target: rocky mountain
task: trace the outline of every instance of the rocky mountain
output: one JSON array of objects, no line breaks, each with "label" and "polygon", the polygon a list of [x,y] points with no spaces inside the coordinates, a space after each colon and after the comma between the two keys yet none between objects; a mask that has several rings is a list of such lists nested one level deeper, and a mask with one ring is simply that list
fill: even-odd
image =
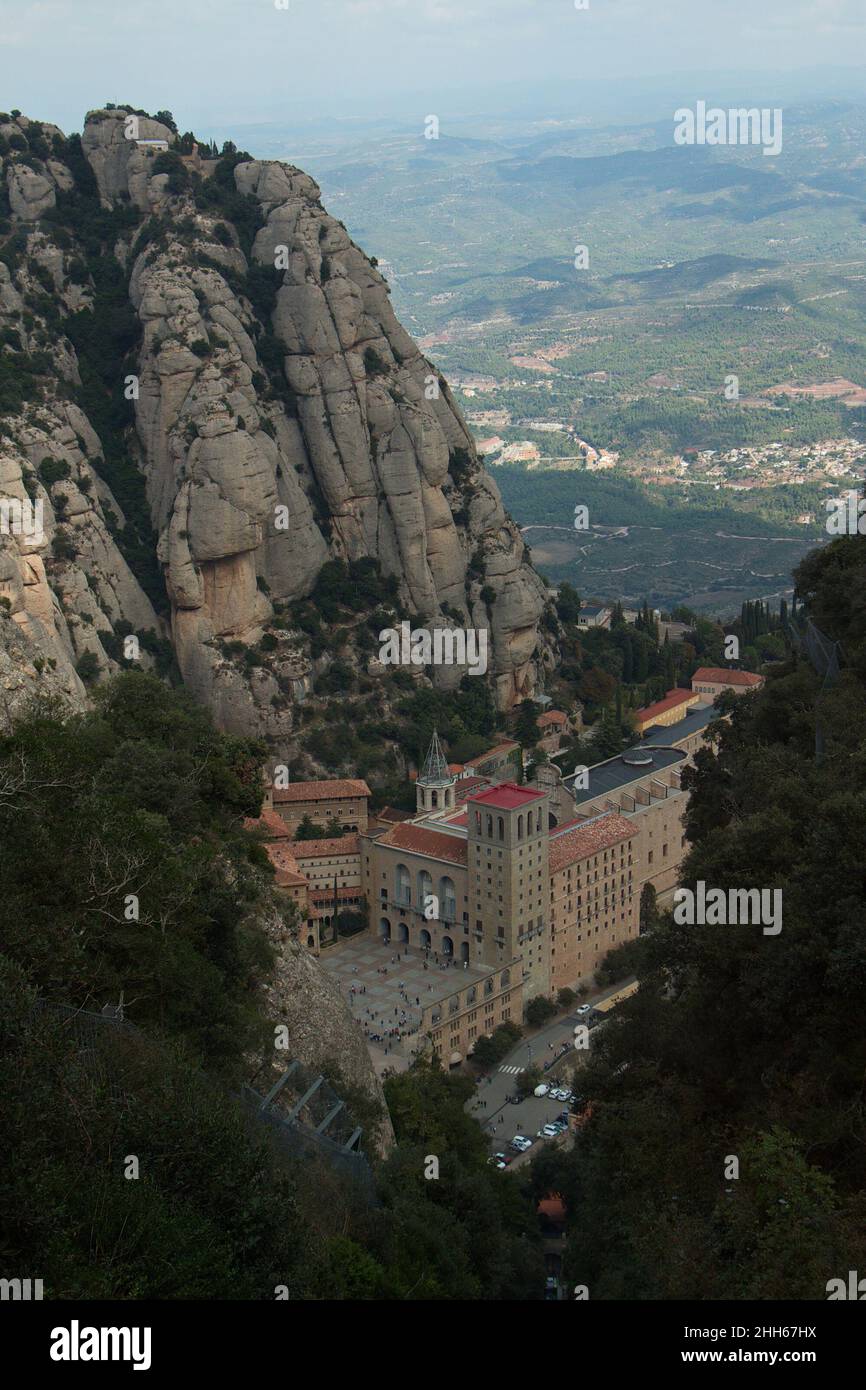
[{"label": "rocky mountain", "polygon": [[[432,626],[471,627],[489,631],[489,674],[500,711],[533,693],[546,649],[539,627],[546,594],[444,381],[396,320],[383,276],[321,203],[315,181],[290,164],[258,161],[225,145],[221,154],[176,131],[171,117],[111,108],[89,112],[80,138],[14,113],[0,113],[0,498],[0,718],[8,718],[33,689],[48,687],[75,706],[86,703],[89,684],[131,659],[166,671],[171,662],[225,731],[265,736],[275,747],[290,748],[297,710],[332,655],[313,646],[298,619],[298,605],[312,593],[324,566],[337,562],[380,580],[383,612]],[[426,676],[444,688],[456,688],[466,667],[429,668]],[[371,669],[369,639],[362,645],[345,636],[353,661]]]}]

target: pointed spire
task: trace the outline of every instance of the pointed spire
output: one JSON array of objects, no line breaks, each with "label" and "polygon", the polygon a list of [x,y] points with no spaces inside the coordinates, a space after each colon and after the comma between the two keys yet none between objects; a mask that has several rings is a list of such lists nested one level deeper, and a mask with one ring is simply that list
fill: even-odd
[{"label": "pointed spire", "polygon": [[436,783],[449,782],[453,779],[438,737],[438,731],[434,729],[430,746],[423,767],[420,779],[421,783]]}]

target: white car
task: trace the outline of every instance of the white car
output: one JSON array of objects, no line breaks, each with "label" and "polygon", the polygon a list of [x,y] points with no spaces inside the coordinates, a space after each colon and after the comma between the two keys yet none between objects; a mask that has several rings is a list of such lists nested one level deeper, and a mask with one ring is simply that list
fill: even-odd
[{"label": "white car", "polygon": [[570,1093],[566,1090],[562,1088],[558,1088],[550,1091],[551,1098],[564,1103],[570,1099]]},{"label": "white car", "polygon": [[556,1125],[552,1123],[544,1125],[538,1132],[538,1138],[555,1138],[560,1131]]},{"label": "white car", "polygon": [[577,1008],[576,1013],[577,1016],[583,1018],[590,1012],[592,1007],[588,1004],[583,1004]]},{"label": "white car", "polygon": [[531,1137],[524,1135],[516,1135],[511,1142],[511,1147],[521,1153],[526,1151],[532,1146],[533,1140]]},{"label": "white car", "polygon": [[550,1087],[546,1084],[541,1084],[534,1089],[534,1096],[539,1097],[543,1097],[547,1095],[550,1089]]}]

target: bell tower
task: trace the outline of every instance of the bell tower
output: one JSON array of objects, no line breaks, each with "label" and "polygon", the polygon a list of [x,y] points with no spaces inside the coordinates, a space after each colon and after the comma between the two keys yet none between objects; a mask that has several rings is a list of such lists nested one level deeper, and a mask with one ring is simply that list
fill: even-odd
[{"label": "bell tower", "polygon": [[418,814],[431,814],[454,810],[456,806],[455,793],[456,778],[450,771],[438,737],[438,732],[434,730],[432,740],[421,772],[416,782],[416,805]]}]

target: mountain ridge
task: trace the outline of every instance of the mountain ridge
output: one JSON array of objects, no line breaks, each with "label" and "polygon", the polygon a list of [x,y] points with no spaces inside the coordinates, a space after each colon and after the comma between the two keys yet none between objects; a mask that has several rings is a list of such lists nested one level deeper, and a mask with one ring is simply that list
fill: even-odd
[{"label": "mountain ridge", "polygon": [[[392,612],[437,625],[464,625],[490,631],[490,682],[500,713],[534,692],[551,643],[538,630],[547,595],[444,381],[397,321],[380,272],[322,206],[316,183],[292,164],[255,160],[226,144],[221,157],[163,121],[123,107],[89,111],[80,138],[20,115],[1,113],[0,320],[4,426],[0,480],[7,496],[44,503],[45,540],[32,546],[21,536],[0,535],[0,640],[10,663],[9,618],[28,659],[6,687],[7,716],[49,670],[57,693],[77,708],[87,704],[86,683],[116,670],[121,639],[138,636],[144,668],[168,662],[166,638],[185,684],[228,732],[264,736],[281,749],[291,748],[295,711],[330,658],[313,656],[289,609],[310,595],[324,564],[370,562],[397,587]],[[438,688],[455,690],[466,671],[455,665],[431,672]],[[224,650],[230,644],[256,653],[250,665]]]}]

